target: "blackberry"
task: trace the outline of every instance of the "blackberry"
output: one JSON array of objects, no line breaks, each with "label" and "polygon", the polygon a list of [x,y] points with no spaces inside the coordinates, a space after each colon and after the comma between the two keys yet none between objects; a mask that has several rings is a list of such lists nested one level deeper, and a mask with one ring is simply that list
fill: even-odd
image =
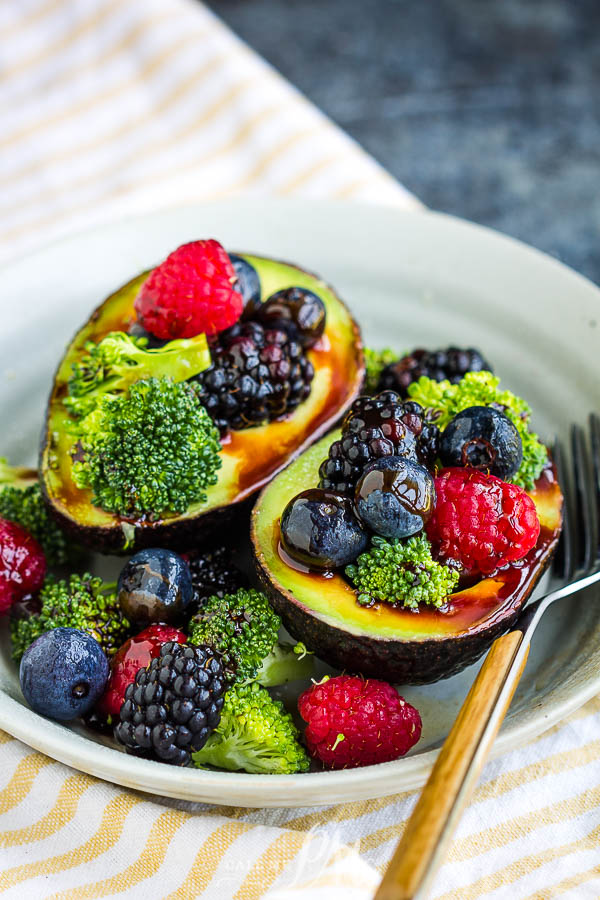
[{"label": "blackberry", "polygon": [[209,341],[213,365],[195,377],[201,388],[199,398],[222,434],[230,429],[239,430],[282,418],[298,406],[309,394],[314,370],[300,343],[281,328],[267,328],[255,321],[240,322]]},{"label": "blackberry", "polygon": [[142,756],[158,759],[174,765],[187,765],[190,761],[191,753],[203,747],[209,736],[219,723],[227,682],[220,654],[206,646],[192,646],[170,642],[161,647],[160,656],[138,671],[134,682],[127,687],[124,702],[120,711],[120,720],[115,727],[114,736],[130,751]]},{"label": "blackberry", "polygon": [[423,407],[412,401],[402,401],[398,394],[392,391],[384,391],[374,397],[361,396],[352,405],[343,422],[341,439],[331,445],[328,457],[321,465],[319,487],[345,494],[352,493],[366,466],[375,460],[388,456],[399,456],[413,459],[430,468],[434,463],[439,449],[439,430],[434,423],[426,422]]},{"label": "blackberry", "polygon": [[201,608],[210,596],[217,596],[221,598],[227,594],[235,594],[239,588],[248,587],[248,580],[245,574],[236,567],[231,561],[231,551],[226,546],[223,545],[191,553],[185,555],[191,574],[194,593],[194,608]]},{"label": "blackberry", "polygon": [[436,381],[448,380],[453,384],[458,383],[468,371],[492,371],[489,364],[475,348],[462,349],[451,346],[446,349],[431,351],[419,348],[388,365],[382,371],[378,385],[378,390],[392,390],[398,392],[402,397],[406,397],[409,385],[424,375]]}]

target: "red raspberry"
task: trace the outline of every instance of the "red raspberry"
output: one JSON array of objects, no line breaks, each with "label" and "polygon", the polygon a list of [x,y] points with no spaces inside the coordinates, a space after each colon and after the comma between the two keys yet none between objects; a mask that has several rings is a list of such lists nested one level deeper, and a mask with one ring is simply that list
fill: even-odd
[{"label": "red raspberry", "polygon": [[309,752],[327,767],[335,769],[356,767],[390,761],[402,756],[419,740],[421,732],[421,719],[418,711],[403,699],[390,684],[379,680],[341,675],[316,684],[299,696],[298,710],[307,724],[305,737]]},{"label": "red raspberry", "polygon": [[523,558],[537,543],[540,527],[535,504],[522,488],[505,482],[499,478],[470,468],[446,468],[435,479],[437,500],[434,512],[426,527],[428,537],[432,544],[435,555],[442,560],[454,560],[470,573],[489,574],[500,567]]},{"label": "red raspberry", "polygon": [[135,307],[140,322],[147,331],[158,338],[168,340],[193,337],[201,333],[213,335],[233,325],[240,318],[243,307],[242,295],[233,287],[237,282],[237,277],[226,250],[216,240],[201,240],[182,245],[169,255],[166,260],[153,270],[141,287],[135,302]]},{"label": "red raspberry", "polygon": [[0,518],[0,613],[6,613],[14,603],[25,595],[37,592],[42,586],[46,572],[46,562],[42,549],[36,540],[18,524]]},{"label": "red raspberry", "polygon": [[172,626],[160,623],[154,623],[144,630],[124,643],[114,655],[111,665],[111,671],[106,689],[95,708],[96,712],[104,716],[118,716],[127,686],[133,682],[139,669],[147,666],[152,659],[159,656],[162,644],[171,641],[186,643],[187,639],[186,635]]}]

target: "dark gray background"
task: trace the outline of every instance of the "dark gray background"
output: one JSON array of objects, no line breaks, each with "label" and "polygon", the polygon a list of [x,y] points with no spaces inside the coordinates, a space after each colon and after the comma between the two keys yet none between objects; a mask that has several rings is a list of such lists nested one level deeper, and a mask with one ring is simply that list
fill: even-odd
[{"label": "dark gray background", "polygon": [[428,205],[497,228],[549,252],[600,283],[600,0],[308,0],[213,0],[208,4],[237,32]]}]

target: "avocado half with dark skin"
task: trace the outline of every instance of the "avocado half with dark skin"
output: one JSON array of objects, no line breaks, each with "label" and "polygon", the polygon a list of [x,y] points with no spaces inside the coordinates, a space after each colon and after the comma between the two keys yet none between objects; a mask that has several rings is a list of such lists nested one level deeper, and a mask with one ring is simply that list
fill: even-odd
[{"label": "avocado half with dark skin", "polygon": [[442,612],[432,607],[421,607],[417,612],[381,604],[368,608],[358,605],[352,584],[339,572],[323,574],[310,572],[286,557],[279,543],[279,519],[288,501],[303,489],[318,484],[318,469],[332,441],[340,436],[336,432],[313,446],[274,479],[261,493],[252,513],[252,538],[258,577],[289,632],[322,659],[336,668],[403,684],[430,683],[457,673],[478,659],[498,636],[513,624],[551,559],[559,538],[562,521],[562,497],[553,464],[549,462],[530,494],[535,503],[541,525],[541,532],[536,546],[525,559],[452,594],[447,611]]},{"label": "avocado half with dark skin", "polygon": [[316,372],[309,397],[285,419],[245,430],[232,432],[222,442],[222,466],[218,474],[218,482],[207,490],[207,501],[190,507],[185,514],[152,522],[124,519],[91,504],[91,491],[77,488],[71,477],[71,440],[67,430],[68,416],[63,403],[73,362],[81,356],[86,341],[98,342],[110,331],[128,331],[135,319],[134,302],[140,287],[150,272],[145,272],[122,287],[99,306],[71,341],[57,370],[50,395],[42,438],[39,468],[44,495],[59,523],[78,543],[104,553],[128,552],[151,546],[191,547],[226,523],[244,503],[295,457],[335,424],[360,391],[364,376],[364,357],[359,329],[345,305],[331,287],[317,277],[293,265],[266,258],[242,254],[257,270],[261,283],[261,300],[265,300],[275,292],[293,286],[305,287],[320,296],[326,307],[326,330],[315,347],[307,352]]}]

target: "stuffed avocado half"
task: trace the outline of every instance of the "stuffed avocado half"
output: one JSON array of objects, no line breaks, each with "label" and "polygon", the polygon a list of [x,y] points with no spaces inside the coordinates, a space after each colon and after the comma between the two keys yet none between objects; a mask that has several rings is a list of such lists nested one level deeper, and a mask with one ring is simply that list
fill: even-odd
[{"label": "stuffed avocado half", "polygon": [[[205,457],[211,460],[198,499],[185,506],[189,493],[170,491],[179,501],[175,510],[162,510],[160,515],[123,511],[116,501],[102,501],[76,469],[81,465],[80,445],[84,444],[77,431],[78,419],[74,422],[72,390],[74,372],[85,380],[88,349],[113,333],[135,335],[136,305],[142,287],[157,270],[145,272],[112,294],[95,310],[70,343],[58,367],[51,390],[42,438],[39,469],[43,494],[60,526],[79,543],[103,552],[119,552],[157,545],[190,546],[227,520],[249,498],[309,444],[333,426],[358,393],[364,377],[364,363],[359,328],[334,290],[319,278],[295,266],[263,257],[246,255],[231,257],[240,275],[240,293],[246,294],[248,273],[259,277],[248,288],[255,293],[251,301],[255,310],[275,294],[296,287],[319,297],[325,312],[324,330],[316,343],[302,350],[303,365],[310,370],[310,390],[297,385],[294,406],[275,419],[225,431],[215,412],[209,426]],[[148,342],[143,358],[153,357],[149,374],[140,366],[141,378],[158,370],[159,378],[152,378],[152,389],[167,408],[171,381],[182,382],[214,366],[215,344],[200,335],[182,340]],[[184,421],[195,427],[184,399],[181,411],[168,409],[174,423],[173,432],[182,430]],[[169,347],[183,348],[181,370],[170,372]],[[196,394],[204,404],[208,389],[206,379]],[[144,455],[143,440],[139,454]]]},{"label": "stuffed avocado half", "polygon": [[424,604],[415,609],[376,602],[366,607],[359,602],[359,593],[342,569],[324,572],[315,571],[291,559],[282,548],[280,526],[282,513],[293,498],[308,484],[317,484],[321,467],[331,445],[340,435],[336,432],[319,441],[282,472],[263,490],[253,510],[252,535],[257,575],[289,632],[332,666],[397,683],[427,683],[455,674],[478,659],[496,638],[513,623],[552,557],[560,532],[562,517],[562,498],[552,461],[548,462],[528,493],[535,505],[540,525],[539,536],[535,545],[524,558],[489,575],[470,580],[450,594],[443,609]]}]

